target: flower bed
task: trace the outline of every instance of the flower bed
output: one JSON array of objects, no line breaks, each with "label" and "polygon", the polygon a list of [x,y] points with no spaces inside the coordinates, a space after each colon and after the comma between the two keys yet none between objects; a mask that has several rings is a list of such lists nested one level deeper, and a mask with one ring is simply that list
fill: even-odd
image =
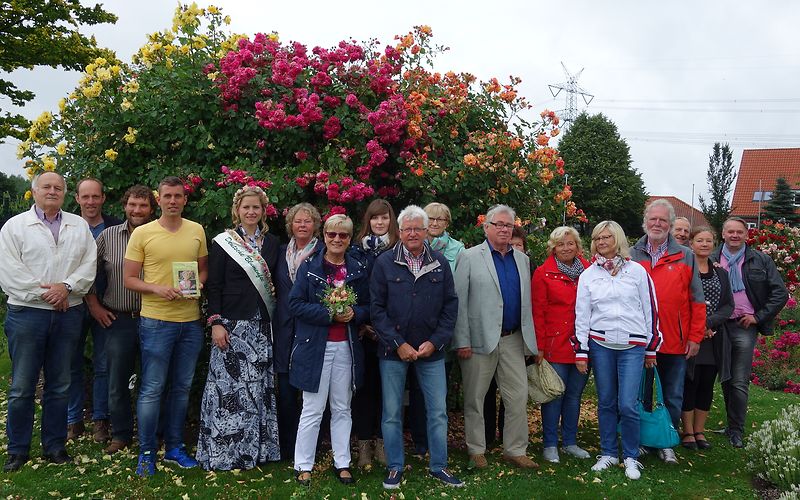
[{"label": "flower bed", "polygon": [[794,298],[790,298],[789,302],[778,318],[776,326],[776,334],[768,337],[759,336],[754,352],[752,382],[771,390],[780,390],[787,393],[800,394],[800,311]]},{"label": "flower bed", "polygon": [[748,456],[748,467],[760,477],[776,485],[784,490],[792,490],[800,484],[800,405],[793,405],[783,410],[778,418],[763,423],[759,429],[752,433],[747,442],[745,450]]}]

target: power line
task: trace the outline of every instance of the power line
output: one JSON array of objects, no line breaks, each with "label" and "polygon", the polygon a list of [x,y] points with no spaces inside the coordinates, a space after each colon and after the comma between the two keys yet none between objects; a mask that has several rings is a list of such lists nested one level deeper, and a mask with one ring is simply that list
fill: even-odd
[{"label": "power line", "polygon": [[596,106],[600,109],[616,110],[639,111],[674,112],[709,113],[753,113],[786,114],[791,114],[800,113],[800,109],[743,109],[703,108],[687,108],[671,107],[667,108],[640,106]]},{"label": "power line", "polygon": [[769,103],[800,102],[800,97],[795,98],[766,98],[738,99],[734,98],[730,99],[597,99],[596,102],[627,103],[720,103],[724,104],[737,103]]}]

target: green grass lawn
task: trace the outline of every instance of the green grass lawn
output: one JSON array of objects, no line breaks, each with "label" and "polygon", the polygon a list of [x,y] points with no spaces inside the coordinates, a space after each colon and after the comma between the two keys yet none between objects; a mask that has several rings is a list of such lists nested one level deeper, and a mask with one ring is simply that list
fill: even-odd
[{"label": "green grass lawn", "polygon": [[[393,498],[431,498],[435,497],[516,499],[531,498],[698,498],[756,498],[751,475],[747,470],[743,451],[732,449],[721,435],[708,433],[713,449],[703,452],[677,449],[680,465],[668,467],[653,456],[641,457],[644,468],[640,481],[627,481],[621,468],[597,474],[588,470],[595,461],[562,457],[562,464],[547,465],[538,458],[541,453],[540,428],[534,426],[529,453],[543,466],[537,471],[520,471],[501,464],[499,449],[488,455],[490,467],[479,472],[466,469],[466,453],[461,450],[451,450],[450,461],[453,472],[466,482],[466,487],[458,490],[444,487],[426,476],[426,462],[410,457],[405,482]],[[77,459],[75,465],[55,466],[42,461],[36,432],[31,452],[34,457],[21,471],[11,474],[0,473],[0,498],[232,498],[388,498],[392,496],[381,489],[383,471],[356,472],[357,483],[351,487],[340,485],[328,469],[332,460],[329,454],[318,459],[319,469],[315,470],[311,488],[298,487],[294,481],[290,463],[284,462],[238,473],[232,472],[208,473],[198,469],[184,470],[162,464],[155,478],[143,481],[134,475],[136,457],[133,453],[104,457],[101,445],[92,442],[89,435],[68,446],[68,451]],[[800,402],[796,395],[770,392],[752,386],[748,426],[755,428],[765,420],[774,418],[784,406]],[[593,455],[598,453],[599,438],[594,418],[582,419],[579,440]],[[0,427],[5,427],[9,364],[7,354],[0,356]],[[709,421],[710,429],[723,426],[719,393]],[[595,398],[590,383],[586,395],[587,401]],[[0,444],[5,447],[5,433],[1,433]]]}]

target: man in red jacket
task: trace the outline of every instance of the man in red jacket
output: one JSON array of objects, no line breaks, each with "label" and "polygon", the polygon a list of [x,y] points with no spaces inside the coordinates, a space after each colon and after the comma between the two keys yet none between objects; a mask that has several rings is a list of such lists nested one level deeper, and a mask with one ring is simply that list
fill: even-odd
[{"label": "man in red jacket", "polygon": [[[655,286],[658,306],[659,323],[663,342],[657,354],[657,369],[663,388],[664,401],[676,429],[679,429],[686,367],[686,360],[696,355],[699,349],[699,343],[703,340],[706,324],[705,298],[693,254],[686,247],[679,245],[670,232],[675,219],[674,207],[666,200],[658,198],[645,208],[643,227],[646,234],[631,248],[631,258],[639,263],[648,271]],[[659,457],[667,463],[678,463],[673,449],[659,450]]]}]

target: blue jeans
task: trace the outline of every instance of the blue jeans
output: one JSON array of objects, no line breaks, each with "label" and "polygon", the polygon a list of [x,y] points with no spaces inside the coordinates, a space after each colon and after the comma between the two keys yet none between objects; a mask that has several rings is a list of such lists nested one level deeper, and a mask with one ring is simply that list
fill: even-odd
[{"label": "blue jeans", "polygon": [[565,391],[562,396],[547,403],[541,405],[543,436],[543,447],[556,447],[558,443],[558,433],[559,421],[561,424],[561,434],[563,446],[577,445],[577,432],[580,409],[581,396],[588,379],[588,375],[581,374],[573,364],[551,363],[553,368],[565,384]]},{"label": "blue jeans", "polygon": [[138,335],[139,319],[123,313],[116,313],[117,317],[107,329],[96,323],[96,329],[104,331],[108,373],[108,402],[113,440],[130,443],[133,437],[133,419],[131,390],[129,386],[130,377],[134,374],[136,358],[139,348]]},{"label": "blue jeans", "polygon": [[[665,406],[668,410],[675,429],[680,429],[680,420],[683,402],[683,398],[684,386],[687,362],[685,355],[675,354],[667,354],[657,353],[657,368],[662,387]],[[652,374],[647,377],[647,388],[652,387]],[[648,401],[653,392],[647,389],[646,393],[648,397],[645,401]]]},{"label": "blue jeans", "polygon": [[87,333],[91,330],[92,338],[92,355],[93,377],[92,403],[93,407],[92,420],[104,420],[109,418],[107,361],[105,343],[105,329],[86,313],[80,338],[73,353],[71,364],[71,376],[67,419],[67,423],[71,424],[83,421],[83,413],[85,396],[84,385],[84,355]]},{"label": "blue jeans", "polygon": [[199,321],[181,322],[172,322],[141,317],[139,329],[142,372],[140,390],[137,405],[138,431],[141,452],[157,452],[157,442],[156,435],[159,425],[162,394],[168,385],[169,389],[164,405],[163,426],[163,436],[166,450],[183,445],[183,433],[188,404],[189,394],[197,360],[202,347],[204,338],[202,326]]},{"label": "blue jeans", "polygon": [[8,395],[8,416],[6,428],[9,454],[29,454],[34,420],[34,396],[40,370],[44,369],[44,390],[42,398],[41,441],[44,453],[54,453],[65,448],[67,429],[67,406],[70,377],[70,357],[64,353],[71,353],[79,339],[85,307],[81,303],[64,312],[28,307],[9,305],[5,325],[5,329],[12,366],[12,379]]},{"label": "blue jeans", "polygon": [[590,338],[589,345],[589,354],[595,379],[598,398],[598,414],[601,448],[601,454],[605,456],[618,457],[617,426],[620,425],[623,454],[623,458],[638,458],[639,452],[640,430],[639,414],[636,406],[644,362],[644,346],[637,346],[624,350],[615,350],[603,347]]},{"label": "blue jeans", "polygon": [[[426,411],[427,436],[430,455],[429,469],[435,473],[447,467],[447,431],[448,419],[446,407],[447,384],[444,367],[444,359],[433,361],[417,361],[413,365],[420,382],[420,388],[423,394]],[[389,470],[404,471],[403,423],[402,415],[404,390],[409,363],[381,358],[379,362],[382,386],[382,431],[388,467]]]}]

